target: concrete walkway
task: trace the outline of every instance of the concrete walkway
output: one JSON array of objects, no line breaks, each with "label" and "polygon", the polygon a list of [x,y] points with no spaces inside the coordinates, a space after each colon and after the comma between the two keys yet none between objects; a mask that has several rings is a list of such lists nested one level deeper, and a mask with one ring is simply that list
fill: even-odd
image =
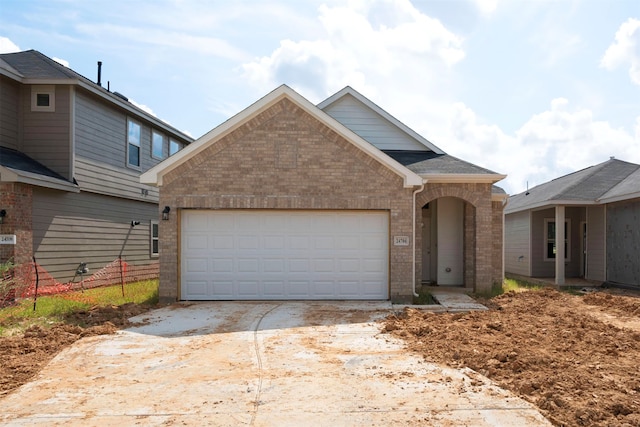
[{"label": "concrete walkway", "polygon": [[220,302],[216,303],[178,304],[153,311],[135,319],[139,326],[108,336],[86,337],[62,352],[32,381],[0,400],[0,426],[158,426],[162,425],[211,426],[365,426],[551,426],[532,405],[493,384],[490,380],[470,370],[458,370],[424,362],[422,358],[405,350],[403,342],[381,332],[378,320],[394,311],[389,302]]}]

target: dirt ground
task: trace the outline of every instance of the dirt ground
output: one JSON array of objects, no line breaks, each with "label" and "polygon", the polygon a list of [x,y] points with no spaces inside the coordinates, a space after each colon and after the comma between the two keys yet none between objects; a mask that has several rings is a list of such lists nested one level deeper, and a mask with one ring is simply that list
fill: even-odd
[{"label": "dirt ground", "polygon": [[48,328],[33,326],[29,328],[22,334],[4,337],[0,337],[0,398],[21,385],[27,382],[35,375],[57,354],[63,349],[83,337],[96,335],[111,334],[121,328],[127,327],[130,323],[127,319],[149,310],[152,307],[129,303],[121,306],[97,307],[87,311],[80,312],[68,317],[65,323],[57,323]]},{"label": "dirt ground", "polygon": [[437,314],[410,308],[387,319],[384,330],[404,339],[409,349],[422,354],[427,361],[446,364],[455,367],[468,367],[488,377],[501,386],[516,393],[537,406],[545,417],[557,426],[640,426],[640,297],[631,293],[595,292],[580,296],[547,289],[540,291],[510,292],[483,303],[490,307],[490,311],[461,314]]},{"label": "dirt ground", "polygon": [[[488,377],[501,386],[514,392],[536,405],[554,425],[565,426],[640,426],[640,298],[637,294],[607,291],[573,295],[548,289],[540,291],[511,292],[482,303],[490,307],[489,311],[460,314],[437,314],[411,307],[385,320],[382,330],[405,339],[408,349],[422,354],[427,361],[458,367],[466,366]],[[61,350],[84,336],[114,333],[117,329],[129,326],[128,318],[147,311],[149,307],[127,304],[119,307],[96,308],[76,315],[50,328],[32,327],[23,334],[0,338],[0,398],[31,379]]]}]

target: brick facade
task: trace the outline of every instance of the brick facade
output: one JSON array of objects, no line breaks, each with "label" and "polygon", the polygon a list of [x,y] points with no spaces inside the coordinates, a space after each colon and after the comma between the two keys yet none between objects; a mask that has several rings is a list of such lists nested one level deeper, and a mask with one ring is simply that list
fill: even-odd
[{"label": "brick facade", "polygon": [[14,245],[0,245],[0,262],[5,262],[10,260],[17,265],[27,263],[32,260],[33,252],[32,209],[33,194],[31,185],[20,183],[0,183],[0,209],[6,210],[6,216],[2,224],[0,224],[0,234],[15,234],[17,243]]},{"label": "brick facade", "polygon": [[[180,209],[224,209],[383,210],[389,213],[389,235],[412,235],[412,190],[403,187],[403,179],[311,116],[288,99],[284,99],[251,119],[242,126],[164,176],[160,197],[160,207],[171,206],[170,220],[160,222],[161,247],[160,296],[163,301],[176,300],[179,296],[179,231]],[[389,257],[390,298],[395,301],[409,301],[412,295],[412,248],[390,245]]]},{"label": "brick facade", "polygon": [[[464,201],[464,245],[463,249],[464,263],[464,286],[478,292],[489,292],[495,283],[502,283],[502,203],[491,202],[491,184],[449,183],[426,184],[424,190],[416,196],[416,218],[420,218],[420,210],[425,204],[442,197],[454,197]],[[422,248],[421,235],[417,232],[416,239],[416,250],[417,274],[421,278],[422,270],[421,264],[422,256]]]},{"label": "brick facade", "polygon": [[[174,169],[163,175],[159,206],[172,208],[169,220],[160,222],[160,299],[166,302],[180,299],[180,238],[181,210],[186,209],[382,210],[389,213],[389,298],[395,302],[411,302],[414,277],[421,278],[421,233],[416,233],[416,270],[413,269],[413,246],[396,246],[392,245],[393,236],[413,236],[413,188],[404,188],[402,178],[325,125],[289,99],[285,98],[250,118],[238,128],[220,138],[203,151],[186,159]],[[416,230],[420,230],[422,218],[420,208],[429,201],[442,197],[457,197],[465,201],[465,285],[478,291],[489,291],[495,278],[492,234],[494,222],[491,201],[491,184],[428,184],[416,199]]]}]

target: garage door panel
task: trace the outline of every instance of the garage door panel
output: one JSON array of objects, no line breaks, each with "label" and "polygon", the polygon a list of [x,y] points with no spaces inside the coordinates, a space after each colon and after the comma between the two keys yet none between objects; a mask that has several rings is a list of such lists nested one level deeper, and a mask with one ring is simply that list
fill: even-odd
[{"label": "garage door panel", "polygon": [[236,285],[237,293],[239,297],[243,297],[258,298],[260,294],[259,289],[259,282],[256,278],[256,280],[238,280]]},{"label": "garage door panel", "polygon": [[335,285],[333,281],[327,280],[317,280],[312,282],[312,292],[314,296],[322,298],[327,298],[337,296],[337,294],[335,291]]},{"label": "garage door panel", "polygon": [[224,249],[228,250],[234,248],[234,240],[232,235],[213,235],[212,238],[212,249]]},{"label": "garage door panel", "polygon": [[265,249],[284,249],[285,247],[285,240],[283,236],[269,235],[264,237],[263,244]]},{"label": "garage door panel", "polygon": [[196,234],[190,234],[186,236],[186,248],[192,250],[204,250],[208,249],[208,240],[207,236],[200,235]]},{"label": "garage door panel", "polygon": [[208,258],[189,258],[186,263],[186,271],[190,273],[206,273],[208,270],[207,265],[208,267]]},{"label": "garage door panel", "polygon": [[216,295],[218,299],[234,299],[233,291],[234,287],[234,282],[230,279],[228,280],[216,280],[212,282],[211,293],[207,299],[210,299],[210,295]]},{"label": "garage door panel", "polygon": [[277,297],[281,298],[285,293],[285,281],[282,280],[278,281],[265,280],[264,283],[264,295],[267,297]]},{"label": "garage door panel", "polygon": [[181,286],[181,299],[206,299],[388,299],[388,213],[379,211],[267,211],[237,210],[193,211],[185,210],[182,215]]},{"label": "garage door panel", "polygon": [[214,258],[212,261],[212,273],[233,273],[234,269],[234,260],[229,258],[225,259],[226,258]]},{"label": "garage door panel", "polygon": [[297,299],[302,299],[307,298],[310,293],[310,285],[309,281],[305,280],[289,280],[288,287],[288,296]]},{"label": "garage door panel", "polygon": [[309,271],[309,260],[307,259],[289,259],[288,262],[289,268],[289,272],[292,273],[300,273]]}]

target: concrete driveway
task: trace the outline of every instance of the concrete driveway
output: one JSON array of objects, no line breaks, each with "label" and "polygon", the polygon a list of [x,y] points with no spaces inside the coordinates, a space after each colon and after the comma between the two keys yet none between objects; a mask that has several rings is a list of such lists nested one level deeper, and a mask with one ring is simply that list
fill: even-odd
[{"label": "concrete driveway", "polygon": [[89,426],[206,425],[300,426],[429,425],[454,426],[551,426],[530,404],[491,384],[489,380],[471,371],[460,371],[423,362],[421,358],[404,351],[402,343],[380,332],[380,325],[374,322],[392,312],[392,305],[384,302],[219,302],[215,303],[179,304],[156,310],[134,319],[141,325],[112,335],[84,338],[57,356],[36,379],[0,400],[0,424],[5,425]]}]

